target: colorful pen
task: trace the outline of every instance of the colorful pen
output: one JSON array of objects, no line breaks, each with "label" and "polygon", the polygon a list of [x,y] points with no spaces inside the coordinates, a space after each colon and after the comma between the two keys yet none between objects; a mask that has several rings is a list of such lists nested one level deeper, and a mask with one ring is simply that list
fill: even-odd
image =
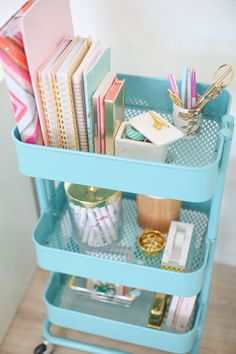
[{"label": "colorful pen", "polygon": [[186,98],[187,78],[187,68],[184,68],[182,75],[181,93],[181,100],[183,104],[183,107],[187,108],[186,107],[186,100],[187,102]]},{"label": "colorful pen", "polygon": [[192,107],[194,107],[196,103],[197,96],[196,89],[196,74],[195,69],[192,69],[191,80],[191,89],[192,103]]},{"label": "colorful pen", "polygon": [[191,69],[188,68],[187,71],[187,107],[189,110],[192,106],[192,99],[191,84]]},{"label": "colorful pen", "polygon": [[169,73],[168,74],[168,78],[170,83],[171,89],[175,95],[176,94],[178,96],[179,96],[179,92],[178,89],[174,76],[172,72],[171,72]]}]

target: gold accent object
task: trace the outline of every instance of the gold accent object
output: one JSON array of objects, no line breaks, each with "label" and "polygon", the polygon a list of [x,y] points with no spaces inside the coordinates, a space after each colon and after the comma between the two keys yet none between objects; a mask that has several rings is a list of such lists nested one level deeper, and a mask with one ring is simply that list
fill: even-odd
[{"label": "gold accent object", "polygon": [[[220,94],[222,89],[226,87],[232,81],[233,77],[233,69],[231,65],[227,64],[222,64],[224,65],[219,66],[213,75],[215,79],[208,89],[205,91],[201,98],[196,104],[194,108],[200,109],[200,110],[211,100],[215,98]],[[222,69],[226,69],[222,74]],[[225,81],[226,78],[228,78],[228,81]]]},{"label": "gold accent object", "polygon": [[159,117],[156,113],[157,112],[151,111],[147,112],[149,113],[154,121],[153,128],[160,130],[163,127],[169,127],[169,124]]},{"label": "gold accent object", "polygon": [[183,104],[181,99],[174,93],[169,89],[167,90],[170,97],[175,104],[181,107],[183,107]]},{"label": "gold accent object", "polygon": [[168,302],[170,297],[168,295],[159,293],[156,293],[154,297],[154,298],[150,312],[149,319],[148,324],[147,322],[147,327],[155,329],[161,329],[162,323],[164,318],[167,302]]},{"label": "gold accent object", "polygon": [[162,250],[164,248],[166,239],[165,238],[164,234],[156,230],[147,229],[142,232],[138,239],[138,244],[145,257],[153,258],[158,256]]},{"label": "gold accent object", "polygon": [[65,191],[67,197],[74,205],[78,205],[87,208],[93,208],[102,207],[111,204],[121,198],[121,192],[117,191],[100,188],[92,186],[87,186],[75,184],[67,183],[67,181],[64,185]]}]

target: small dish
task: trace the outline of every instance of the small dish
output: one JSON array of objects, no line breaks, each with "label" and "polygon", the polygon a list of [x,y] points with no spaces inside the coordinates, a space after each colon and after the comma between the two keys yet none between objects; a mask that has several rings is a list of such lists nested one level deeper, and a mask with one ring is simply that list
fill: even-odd
[{"label": "small dish", "polygon": [[146,229],[139,235],[138,240],[138,244],[145,257],[153,258],[158,256],[164,247],[165,245],[166,239],[164,234],[156,230],[148,229]]}]

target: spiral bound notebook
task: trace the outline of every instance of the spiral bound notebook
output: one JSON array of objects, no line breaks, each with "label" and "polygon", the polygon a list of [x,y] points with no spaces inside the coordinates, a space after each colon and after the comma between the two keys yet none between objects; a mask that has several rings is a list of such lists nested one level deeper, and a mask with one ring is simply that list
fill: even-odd
[{"label": "spiral bound notebook", "polygon": [[72,84],[72,76],[82,61],[89,48],[89,40],[82,38],[77,38],[73,47],[67,54],[53,72],[53,80],[55,92],[57,107],[57,112],[59,124],[61,144],[61,147],[74,150],[80,150],[79,142],[79,138],[78,129],[75,112],[73,95]]},{"label": "spiral bound notebook", "polygon": [[39,78],[39,84],[44,117],[43,122],[45,122],[45,127],[44,131],[46,131],[48,144],[49,146],[58,147],[60,146],[60,136],[59,127],[57,119],[57,110],[55,101],[54,96],[52,84],[50,77],[51,70],[54,65],[58,60],[63,53],[68,47],[71,42],[71,39],[64,39],[59,45],[53,53],[45,63],[39,70],[38,74]]},{"label": "spiral bound notebook", "polygon": [[77,125],[79,128],[79,134],[80,150],[84,152],[89,152],[88,143],[87,126],[86,115],[86,111],[84,95],[83,72],[84,70],[90,63],[96,55],[100,47],[99,42],[95,40],[90,43],[90,47],[88,51],[81,64],[73,75],[72,78],[72,82],[74,98],[75,111],[76,115]]}]

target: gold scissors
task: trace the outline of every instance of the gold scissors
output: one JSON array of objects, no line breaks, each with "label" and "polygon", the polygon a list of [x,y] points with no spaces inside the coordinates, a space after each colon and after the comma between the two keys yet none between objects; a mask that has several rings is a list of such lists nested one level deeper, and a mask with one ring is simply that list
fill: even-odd
[{"label": "gold scissors", "polygon": [[183,107],[183,104],[180,98],[174,93],[169,89],[167,90],[170,97],[175,104],[181,107]]},{"label": "gold scissors", "polygon": [[221,92],[222,89],[228,85],[232,81],[233,77],[233,69],[231,65],[227,64],[222,64],[224,65],[219,66],[213,75],[215,79],[208,89],[206,90],[202,96],[197,102],[195,106],[192,108],[197,109],[202,109],[205,105],[207,103],[212,99],[216,98]]}]

